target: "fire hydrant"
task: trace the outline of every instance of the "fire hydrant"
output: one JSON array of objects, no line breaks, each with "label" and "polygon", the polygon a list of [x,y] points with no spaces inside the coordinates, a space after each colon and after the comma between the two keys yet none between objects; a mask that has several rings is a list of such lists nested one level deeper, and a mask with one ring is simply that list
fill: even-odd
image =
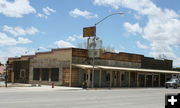
[{"label": "fire hydrant", "polygon": [[52,82],[52,88],[54,88],[54,82]]}]

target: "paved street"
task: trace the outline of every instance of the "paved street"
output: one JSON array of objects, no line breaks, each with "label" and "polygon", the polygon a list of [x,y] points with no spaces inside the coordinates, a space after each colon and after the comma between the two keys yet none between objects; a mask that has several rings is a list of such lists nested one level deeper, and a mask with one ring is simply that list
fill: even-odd
[{"label": "paved street", "polygon": [[175,89],[153,88],[134,88],[126,89],[128,88],[117,89],[107,90],[109,89],[99,90],[74,90],[46,89],[34,88],[30,87],[26,88],[21,87],[17,88],[2,88],[1,86],[0,91],[0,107],[3,108],[164,108],[165,104],[165,93],[176,93],[180,92],[180,89]]}]

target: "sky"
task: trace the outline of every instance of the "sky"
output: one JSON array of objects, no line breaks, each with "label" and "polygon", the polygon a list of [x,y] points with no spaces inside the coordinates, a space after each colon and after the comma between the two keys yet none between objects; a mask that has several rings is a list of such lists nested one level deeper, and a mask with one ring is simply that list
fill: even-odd
[{"label": "sky", "polygon": [[97,35],[103,42],[103,46],[106,47],[110,46],[110,47],[114,48],[116,52],[123,52],[140,54],[149,57],[159,58],[160,56],[165,55],[166,58],[173,60],[173,67],[180,67],[180,6],[179,8],[180,0],[0,0],[0,62],[5,63],[8,57],[14,57],[16,56],[33,54],[40,51],[49,51],[53,48],[75,47],[79,47],[80,43],[83,43],[87,41],[87,38],[83,38],[83,27],[87,27],[92,26],[103,18],[111,14],[119,12],[123,12],[123,15],[113,15],[97,25]]}]

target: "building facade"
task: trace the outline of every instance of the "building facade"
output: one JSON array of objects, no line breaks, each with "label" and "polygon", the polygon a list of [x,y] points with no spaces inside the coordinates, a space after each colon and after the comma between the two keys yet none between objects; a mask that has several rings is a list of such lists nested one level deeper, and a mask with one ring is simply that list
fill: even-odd
[{"label": "building facade", "polygon": [[[53,49],[48,52],[39,52],[34,55],[30,55],[22,56],[18,58],[9,58],[8,61],[10,67],[8,70],[8,78],[9,82],[27,83],[34,84],[50,84],[53,82],[57,85],[70,86],[74,86],[78,87],[82,86],[82,82],[87,82],[88,87],[91,87],[92,83],[92,58],[89,53],[89,51],[85,49],[71,48],[62,48],[60,49]],[[122,52],[118,53],[103,52],[99,50],[98,55],[99,56],[95,58],[94,87],[157,87],[164,86],[165,81],[171,78],[171,74],[180,74],[176,71],[172,71],[172,60],[157,60],[153,58],[145,57],[142,55],[126,53]]]},{"label": "building facade", "polygon": [[6,70],[6,66],[4,66],[0,64],[0,76],[6,75],[5,74]]}]

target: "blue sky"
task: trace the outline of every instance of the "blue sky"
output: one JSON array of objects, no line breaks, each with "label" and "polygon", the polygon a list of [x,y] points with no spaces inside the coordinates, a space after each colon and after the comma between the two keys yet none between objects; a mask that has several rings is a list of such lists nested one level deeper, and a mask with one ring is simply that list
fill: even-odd
[{"label": "blue sky", "polygon": [[113,13],[120,12],[124,12],[124,15],[116,15],[112,16],[105,20],[97,26],[97,36],[103,40],[103,46],[107,47],[108,46],[114,47],[116,52],[124,52],[141,54],[146,56],[158,58],[161,55],[165,55],[169,59],[174,59],[174,64],[173,62],[174,67],[180,66],[180,47],[179,49],[180,41],[180,9],[178,5],[180,2],[179,0],[0,0],[0,61],[4,63],[8,57],[18,56],[28,54],[33,54],[38,51],[47,51],[52,48],[73,47],[77,47],[79,43],[85,42],[87,40],[82,38],[83,31],[83,27],[92,26],[97,22],[106,16]]}]

